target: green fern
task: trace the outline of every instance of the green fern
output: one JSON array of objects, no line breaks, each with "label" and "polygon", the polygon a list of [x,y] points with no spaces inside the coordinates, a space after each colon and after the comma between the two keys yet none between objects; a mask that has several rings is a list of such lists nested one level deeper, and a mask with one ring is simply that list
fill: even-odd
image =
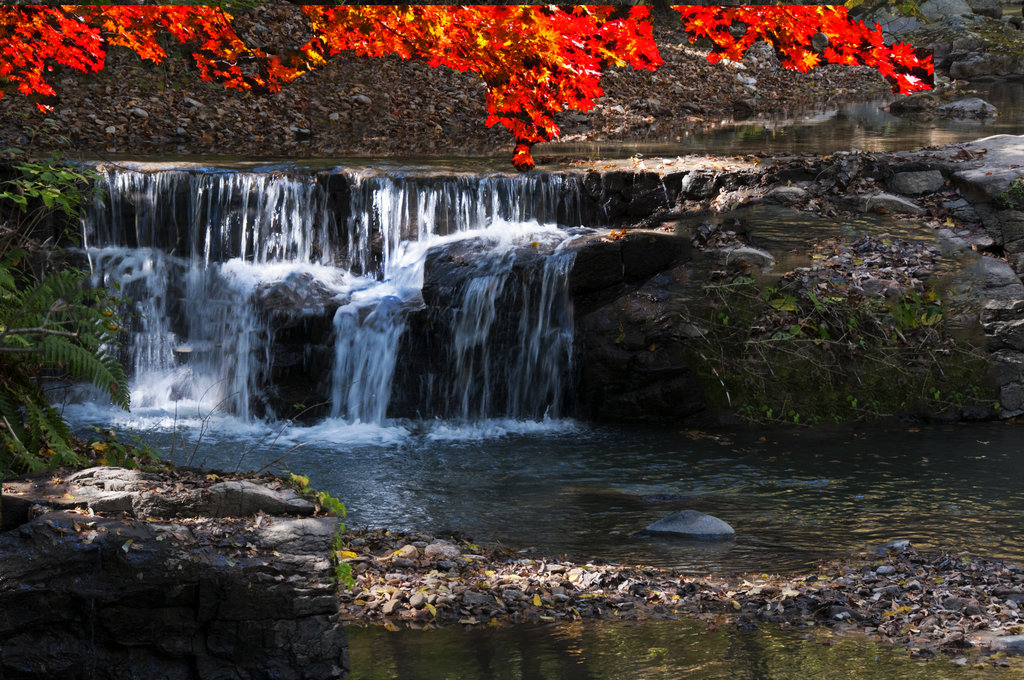
[{"label": "green fern", "polygon": [[[7,471],[25,471],[81,463],[84,459],[75,452],[73,434],[58,410],[51,405],[43,389],[44,380],[60,378],[91,383],[108,395],[113,403],[128,409],[129,399],[126,376],[114,353],[119,326],[116,313],[117,303],[106,291],[89,288],[87,273],[67,266],[40,275],[40,265],[31,266],[31,252],[45,251],[43,244],[33,240],[32,230],[48,215],[59,214],[75,215],[87,193],[68,190],[61,182],[80,183],[88,178],[77,171],[38,172],[39,165],[14,165],[23,172],[24,182],[5,192],[0,191],[0,225],[7,227],[5,234],[19,233],[17,239],[0,240],[0,477]],[[74,198],[72,202],[47,200],[57,194]],[[61,251],[48,249],[50,264]],[[17,200],[13,196],[34,198],[35,203]],[[31,219],[17,218],[27,213]]]}]

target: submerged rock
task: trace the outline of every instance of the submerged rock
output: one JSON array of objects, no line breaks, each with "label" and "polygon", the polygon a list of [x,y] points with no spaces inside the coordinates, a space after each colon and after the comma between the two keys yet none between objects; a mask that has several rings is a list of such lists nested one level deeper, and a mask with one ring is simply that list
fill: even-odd
[{"label": "submerged rock", "polygon": [[693,510],[685,510],[648,525],[640,534],[654,536],[670,536],[708,540],[720,540],[732,538],[735,534],[735,530],[728,524],[721,519]]}]

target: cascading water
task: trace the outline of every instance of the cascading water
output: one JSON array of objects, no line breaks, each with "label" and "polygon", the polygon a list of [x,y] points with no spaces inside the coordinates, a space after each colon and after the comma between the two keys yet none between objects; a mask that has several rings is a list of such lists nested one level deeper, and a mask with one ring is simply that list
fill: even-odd
[{"label": "cascading water", "polygon": [[492,417],[536,419],[559,414],[571,358],[572,322],[566,283],[572,255],[554,251],[569,235],[555,225],[582,222],[577,182],[554,176],[406,176],[352,171],[306,172],[115,168],[104,169],[108,198],[92,207],[85,221],[84,242],[96,285],[118,286],[131,301],[124,357],[132,376],[133,408],[170,412],[185,404],[201,413],[226,412],[244,419],[288,417],[290,404],[322,394],[331,401],[324,414],[348,423],[385,423],[394,401],[395,380],[423,349],[410,344],[410,335],[423,338],[422,328],[409,332],[410,319],[422,320],[424,273],[430,254],[458,244],[475,244],[471,279],[450,300],[433,344],[445,343],[445,355],[413,387],[404,375],[400,402],[418,402],[412,413],[469,421]]}]

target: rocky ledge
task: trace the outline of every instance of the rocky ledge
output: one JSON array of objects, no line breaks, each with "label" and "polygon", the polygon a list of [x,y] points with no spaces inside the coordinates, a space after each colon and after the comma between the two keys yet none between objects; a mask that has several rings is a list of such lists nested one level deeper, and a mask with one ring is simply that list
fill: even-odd
[{"label": "rocky ledge", "polygon": [[6,678],[159,678],[164,679],[259,678],[322,679],[342,676],[347,668],[347,647],[338,611],[329,556],[338,526],[336,517],[317,516],[317,506],[275,478],[232,478],[186,470],[151,472],[99,466],[63,478],[49,476],[4,483],[3,520],[17,527],[0,534],[0,674]]}]

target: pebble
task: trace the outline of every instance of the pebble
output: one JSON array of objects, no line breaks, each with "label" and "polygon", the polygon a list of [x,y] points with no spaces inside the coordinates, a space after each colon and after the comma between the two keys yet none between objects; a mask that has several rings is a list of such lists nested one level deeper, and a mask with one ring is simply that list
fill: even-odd
[{"label": "pebble", "polygon": [[896,572],[896,568],[891,565],[880,565],[875,571],[876,574],[881,575],[887,575],[892,574]]}]

